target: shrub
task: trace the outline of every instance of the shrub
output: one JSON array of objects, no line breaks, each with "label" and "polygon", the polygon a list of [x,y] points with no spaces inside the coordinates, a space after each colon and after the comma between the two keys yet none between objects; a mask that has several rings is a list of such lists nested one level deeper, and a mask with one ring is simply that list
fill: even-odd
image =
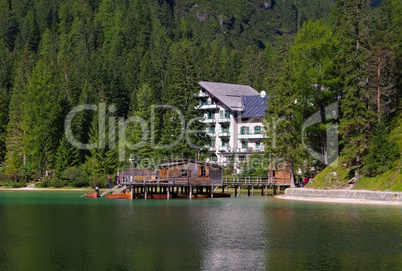
[{"label": "shrub", "polygon": [[21,188],[26,186],[26,182],[20,181],[18,182],[12,182],[11,185],[12,188]]},{"label": "shrub", "polygon": [[50,180],[44,180],[35,184],[35,187],[42,188],[46,188],[50,186]]},{"label": "shrub", "polygon": [[96,176],[91,179],[90,186],[93,187],[98,186],[100,188],[108,188],[108,182],[107,175],[102,175],[100,176]]},{"label": "shrub", "polygon": [[79,168],[73,167],[71,167],[64,170],[61,175],[61,179],[66,181],[69,186],[78,187],[85,187],[89,185],[89,179],[85,171]]},{"label": "shrub", "polygon": [[390,141],[386,128],[384,124],[378,124],[375,135],[373,136],[371,144],[368,155],[364,158],[362,173],[370,177],[376,176],[385,172],[391,168],[393,164],[399,157],[399,152],[397,147],[395,143]]}]

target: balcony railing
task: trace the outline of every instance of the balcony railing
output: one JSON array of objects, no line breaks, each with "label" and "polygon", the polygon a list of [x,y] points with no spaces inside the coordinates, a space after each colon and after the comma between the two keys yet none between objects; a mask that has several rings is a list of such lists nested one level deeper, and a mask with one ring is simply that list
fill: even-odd
[{"label": "balcony railing", "polygon": [[230,133],[228,132],[220,132],[219,135],[219,137],[230,137]]},{"label": "balcony railing", "polygon": [[204,103],[197,106],[196,109],[208,110],[211,109],[218,109],[219,107],[216,103],[208,102],[206,103]]},{"label": "balcony railing", "polygon": [[227,146],[223,146],[218,148],[219,152],[228,152],[229,151],[229,147]]},{"label": "balcony railing", "polygon": [[205,150],[206,148],[208,152],[215,152],[216,150],[216,148],[212,146],[205,146]]},{"label": "balcony railing", "polygon": [[240,148],[236,149],[236,152],[239,153],[252,153],[256,152],[259,153],[264,152],[264,148],[263,147],[255,148],[247,147],[249,148]]},{"label": "balcony railing", "polygon": [[230,118],[222,118],[218,119],[218,122],[221,123],[230,123]]},{"label": "balcony railing", "polygon": [[198,92],[197,95],[197,97],[202,98],[208,97],[208,94],[205,92]]},{"label": "balcony railing", "polygon": [[201,119],[200,122],[207,124],[215,123],[216,121],[216,119]]},{"label": "balcony railing", "polygon": [[239,134],[238,137],[239,141],[241,139],[261,139],[266,138],[268,137],[264,134],[260,133],[252,133],[248,134]]},{"label": "balcony railing", "polygon": [[207,135],[210,137],[215,137],[216,136],[215,132],[207,132]]}]

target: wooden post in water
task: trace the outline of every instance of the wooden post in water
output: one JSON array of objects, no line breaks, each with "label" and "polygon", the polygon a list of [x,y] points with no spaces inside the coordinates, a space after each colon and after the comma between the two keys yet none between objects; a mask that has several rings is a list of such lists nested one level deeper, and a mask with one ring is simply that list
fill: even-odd
[{"label": "wooden post in water", "polygon": [[134,189],[133,185],[131,188],[131,201],[133,199]]},{"label": "wooden post in water", "polygon": [[252,196],[254,196],[254,184],[252,187]]},{"label": "wooden post in water", "polygon": [[248,190],[248,196],[250,196],[250,186],[247,186]]},{"label": "wooden post in water", "polygon": [[235,194],[235,197],[237,197],[237,186],[235,184],[234,188],[235,192],[234,190]]},{"label": "wooden post in water", "polygon": [[189,197],[191,200],[192,196],[192,187],[190,184],[189,193]]},{"label": "wooden post in water", "polygon": [[168,186],[167,188],[167,199],[169,199],[170,195],[170,190],[169,192],[170,188]]},{"label": "wooden post in water", "polygon": [[147,186],[143,189],[145,190],[144,193],[144,199],[147,199],[148,191],[148,187]]},{"label": "wooden post in water", "polygon": [[210,197],[213,198],[214,191],[213,186],[210,186]]}]

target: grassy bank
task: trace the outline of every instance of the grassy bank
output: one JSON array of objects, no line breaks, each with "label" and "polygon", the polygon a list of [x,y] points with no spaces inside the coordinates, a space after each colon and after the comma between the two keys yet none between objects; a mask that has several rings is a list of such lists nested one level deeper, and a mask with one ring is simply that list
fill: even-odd
[{"label": "grassy bank", "polygon": [[[399,113],[398,116],[394,117],[390,125],[389,140],[395,143],[401,154],[400,158],[392,164],[392,167],[385,172],[376,176],[372,177],[363,176],[353,187],[353,189],[378,190],[379,191],[402,191],[402,113]],[[307,185],[308,188],[331,189],[341,189],[351,187],[348,183],[349,180],[354,177],[354,172],[350,171],[336,161],[336,162],[327,167],[314,177],[314,182]],[[342,156],[338,160],[342,161]]]}]

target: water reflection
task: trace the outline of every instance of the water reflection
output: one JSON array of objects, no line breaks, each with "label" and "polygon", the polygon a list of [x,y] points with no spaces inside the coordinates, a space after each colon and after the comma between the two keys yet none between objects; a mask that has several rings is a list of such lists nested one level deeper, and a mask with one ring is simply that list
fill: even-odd
[{"label": "water reflection", "polygon": [[357,269],[374,270],[400,270],[402,266],[402,208],[385,206],[368,206],[310,203],[283,201],[265,197],[250,197],[223,199],[132,200],[84,199],[77,193],[46,193],[30,192],[22,193],[0,191],[0,270],[327,270]]}]

